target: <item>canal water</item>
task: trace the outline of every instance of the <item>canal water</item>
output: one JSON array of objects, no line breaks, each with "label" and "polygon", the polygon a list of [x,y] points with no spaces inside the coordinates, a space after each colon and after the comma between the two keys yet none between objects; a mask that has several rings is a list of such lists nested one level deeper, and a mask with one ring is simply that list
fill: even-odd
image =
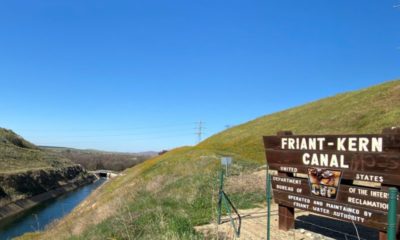
[{"label": "canal water", "polygon": [[0,223],[0,239],[11,239],[26,233],[45,229],[47,225],[57,219],[61,218],[70,212],[94,190],[106,181],[106,178],[102,178],[91,184],[87,185],[65,194],[57,198],[46,201],[12,218]]}]

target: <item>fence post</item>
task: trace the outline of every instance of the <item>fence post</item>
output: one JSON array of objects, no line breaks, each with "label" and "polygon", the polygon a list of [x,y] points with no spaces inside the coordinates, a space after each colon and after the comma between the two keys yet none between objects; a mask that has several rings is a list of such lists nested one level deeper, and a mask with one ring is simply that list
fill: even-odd
[{"label": "fence post", "polygon": [[392,187],[390,188],[389,189],[389,200],[388,204],[389,204],[388,215],[388,219],[387,238],[389,240],[396,240],[397,228],[397,202],[398,192],[397,188],[393,187]]},{"label": "fence post", "polygon": [[218,209],[218,216],[217,223],[220,224],[221,224],[221,213],[222,215],[221,210],[222,205],[223,189],[223,179],[224,177],[223,170],[221,170],[220,175],[220,185],[219,189],[218,204],[217,211]]},{"label": "fence post", "polygon": [[270,211],[271,203],[271,197],[272,199],[271,192],[271,174],[270,176],[269,171],[267,171],[267,176],[266,181],[267,186],[266,190],[267,196],[267,240],[270,240],[270,227],[271,209]]}]

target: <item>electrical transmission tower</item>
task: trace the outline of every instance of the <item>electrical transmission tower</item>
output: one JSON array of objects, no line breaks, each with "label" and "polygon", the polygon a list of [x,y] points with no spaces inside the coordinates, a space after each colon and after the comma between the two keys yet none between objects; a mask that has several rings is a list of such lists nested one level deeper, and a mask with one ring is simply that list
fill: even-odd
[{"label": "electrical transmission tower", "polygon": [[198,137],[198,142],[199,144],[202,140],[202,139],[204,132],[205,127],[204,126],[204,122],[202,121],[200,121],[196,123],[197,125],[196,131],[197,130],[196,134]]}]

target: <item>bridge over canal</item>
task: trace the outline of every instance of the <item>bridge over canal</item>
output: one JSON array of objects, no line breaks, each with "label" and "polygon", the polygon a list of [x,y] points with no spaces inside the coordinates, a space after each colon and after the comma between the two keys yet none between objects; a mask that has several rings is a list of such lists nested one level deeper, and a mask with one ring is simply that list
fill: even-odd
[{"label": "bridge over canal", "polygon": [[91,173],[92,173],[101,178],[113,178],[119,176],[120,174],[116,172],[109,170],[97,170],[93,171],[88,171]]}]

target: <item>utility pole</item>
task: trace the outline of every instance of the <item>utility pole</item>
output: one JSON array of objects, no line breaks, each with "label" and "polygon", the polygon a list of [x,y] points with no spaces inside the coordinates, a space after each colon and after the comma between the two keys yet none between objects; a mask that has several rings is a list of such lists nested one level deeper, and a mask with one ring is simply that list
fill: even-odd
[{"label": "utility pole", "polygon": [[198,137],[198,142],[199,144],[202,140],[202,137],[204,132],[203,132],[205,128],[204,127],[204,122],[201,121],[195,124],[198,124],[197,129],[196,127],[197,131],[196,134]]}]

